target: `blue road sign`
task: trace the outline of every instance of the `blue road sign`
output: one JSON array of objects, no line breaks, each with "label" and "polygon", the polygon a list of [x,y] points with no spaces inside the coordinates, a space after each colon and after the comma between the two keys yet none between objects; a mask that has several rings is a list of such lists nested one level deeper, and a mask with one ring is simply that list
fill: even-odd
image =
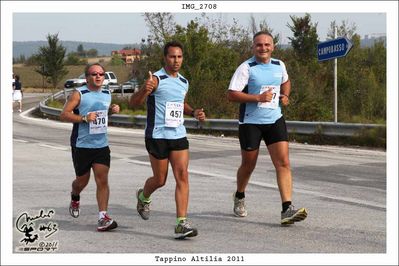
[{"label": "blue road sign", "polygon": [[318,61],[322,61],[346,56],[352,47],[353,46],[349,39],[345,37],[341,37],[336,39],[324,42],[318,44],[317,49],[318,57]]}]

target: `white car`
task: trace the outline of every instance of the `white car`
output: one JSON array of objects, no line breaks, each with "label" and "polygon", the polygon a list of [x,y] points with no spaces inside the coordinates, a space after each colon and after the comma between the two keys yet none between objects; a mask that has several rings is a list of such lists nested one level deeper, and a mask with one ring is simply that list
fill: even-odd
[{"label": "white car", "polygon": [[[86,83],[86,78],[84,73],[77,78],[71,79],[66,80],[65,84],[64,85],[65,88],[79,87],[85,85]],[[117,85],[118,83],[116,76],[114,73],[115,72],[106,71],[105,74],[103,85],[103,86],[112,85]]]},{"label": "white car", "polygon": [[110,71],[106,72],[105,73],[105,78],[103,84],[104,85],[117,85],[118,83],[116,75],[115,76],[114,72],[108,72]]}]

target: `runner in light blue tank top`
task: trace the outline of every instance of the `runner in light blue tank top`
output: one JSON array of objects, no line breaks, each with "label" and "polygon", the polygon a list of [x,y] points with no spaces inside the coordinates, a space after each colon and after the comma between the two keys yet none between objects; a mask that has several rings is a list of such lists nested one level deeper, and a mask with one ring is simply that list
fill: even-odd
[{"label": "runner in light blue tank top", "polygon": [[245,62],[249,65],[248,93],[255,94],[259,94],[265,90],[269,89],[273,90],[273,97],[272,104],[262,106],[262,104],[254,103],[247,103],[246,105],[243,123],[271,124],[278,120],[282,116],[281,109],[279,102],[280,90],[280,85],[286,81],[283,77],[288,76],[286,72],[285,67],[282,61],[271,58],[271,60],[267,63],[257,62],[254,56]]},{"label": "runner in light blue tank top", "polygon": [[87,65],[84,71],[87,84],[73,91],[69,96],[60,116],[60,120],[73,123],[72,133],[70,138],[72,158],[76,176],[72,183],[71,199],[69,207],[70,215],[74,218],[78,218],[80,214],[80,194],[89,183],[91,172],[94,174],[97,187],[97,194],[96,194],[98,209],[97,231],[108,231],[117,228],[117,222],[110,217],[108,213],[108,203],[110,192],[109,193],[108,176],[111,159],[107,135],[108,113],[119,113],[120,109],[119,105],[115,104],[111,105],[111,96],[110,91],[102,87],[105,77],[105,70],[103,66],[97,63]]},{"label": "runner in light blue tank top", "polygon": [[178,73],[176,77],[169,76],[163,67],[162,69],[152,74],[158,78],[158,88],[148,96],[147,103],[147,121],[145,133],[146,138],[163,139],[178,139],[186,136],[186,130],[184,124],[183,126],[184,120],[183,114],[184,108],[184,101],[189,85],[187,80],[182,75]]},{"label": "runner in light blue tank top", "polygon": [[193,116],[200,121],[204,121],[206,116],[203,108],[193,109],[185,100],[188,89],[188,82],[179,72],[183,62],[183,47],[181,43],[174,41],[165,44],[164,49],[164,58],[165,66],[161,69],[153,74],[149,70],[147,79],[144,83],[140,90],[131,96],[129,104],[132,106],[137,106],[143,104],[146,99],[147,103],[147,122],[145,132],[145,144],[151,163],[153,175],[144,182],[144,186],[136,190],[137,206],[137,213],[145,220],[150,219],[150,210],[151,196],[156,190],[165,185],[168,173],[169,164],[170,162],[176,182],[175,194],[176,210],[176,224],[174,232],[174,238],[179,239],[197,236],[198,230],[188,222],[187,215],[187,211],[189,196],[188,168],[189,154],[189,143],[186,136],[186,130],[184,126],[184,114]]},{"label": "runner in light blue tank top", "polygon": [[253,57],[247,60],[238,67],[233,76],[230,83],[227,96],[229,101],[240,103],[239,120],[239,138],[241,150],[241,164],[237,171],[236,191],[233,195],[233,213],[239,217],[246,217],[248,214],[245,202],[245,191],[250,179],[251,175],[255,168],[259,153],[260,142],[264,141],[276,171],[277,183],[279,189],[282,206],[281,217],[281,225],[289,225],[304,220],[307,216],[307,210],[303,208],[294,208],[292,201],[292,176],[289,158],[288,135],[285,120],[282,114],[280,105],[286,107],[289,103],[289,98],[291,90],[291,84],[284,63],[280,60],[271,57],[275,47],[273,37],[269,32],[261,31],[254,35],[252,49]]},{"label": "runner in light blue tank top", "polygon": [[239,123],[258,124],[274,124],[282,115],[279,101],[280,93],[280,85],[288,80],[288,75],[284,63],[280,60],[272,58],[266,63],[261,62],[256,60],[255,56],[242,63],[239,67],[233,77],[228,90],[241,90],[246,93],[254,95],[258,95],[268,90],[273,91],[273,98],[270,103],[252,102],[242,103],[240,107],[240,112]]},{"label": "runner in light blue tank top", "polygon": [[82,148],[100,148],[108,146],[108,137],[106,133],[107,121],[107,115],[108,111],[111,101],[111,95],[109,90],[105,89],[101,89],[97,91],[89,90],[86,85],[82,87],[76,89],[80,94],[80,104],[73,111],[74,114],[82,115],[86,115],[90,112],[102,112],[103,116],[96,119],[96,121],[100,126],[105,127],[105,130],[91,132],[90,128],[91,124],[89,123],[74,123],[73,127],[73,131],[71,137],[71,146]]}]

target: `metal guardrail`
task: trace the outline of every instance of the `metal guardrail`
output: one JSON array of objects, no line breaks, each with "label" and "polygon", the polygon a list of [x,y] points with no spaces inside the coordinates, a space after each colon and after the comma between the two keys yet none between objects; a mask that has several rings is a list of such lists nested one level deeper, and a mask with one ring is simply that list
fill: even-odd
[{"label": "metal guardrail", "polygon": [[[307,135],[317,134],[329,136],[355,136],[366,130],[377,128],[382,128],[386,130],[386,125],[370,124],[346,123],[322,122],[288,121],[286,121],[288,133],[304,134]],[[193,118],[185,118],[185,123],[186,128],[191,129],[213,130],[218,131],[238,131],[238,121],[234,119],[208,119],[204,122],[200,122]],[[109,117],[109,122],[116,125],[133,126],[145,126],[146,122],[146,116],[138,115],[134,116],[115,114]],[[72,91],[74,89],[66,89],[48,97],[41,101],[39,105],[40,111],[45,114],[53,116],[60,116],[62,110],[60,109],[50,107],[46,105],[47,101],[51,98],[58,98]]]}]

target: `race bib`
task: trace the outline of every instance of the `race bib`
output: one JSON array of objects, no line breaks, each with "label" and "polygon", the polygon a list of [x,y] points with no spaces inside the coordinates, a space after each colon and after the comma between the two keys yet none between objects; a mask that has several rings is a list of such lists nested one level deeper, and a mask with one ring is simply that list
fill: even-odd
[{"label": "race bib", "polygon": [[274,109],[278,108],[279,102],[280,90],[280,86],[266,85],[265,85],[261,87],[260,94],[271,89],[272,94],[273,92],[272,100],[269,102],[258,102],[258,107],[263,108],[267,108]]},{"label": "race bib", "polygon": [[183,124],[183,119],[184,103],[176,102],[166,102],[165,117],[165,126],[168,127],[177,127]]},{"label": "race bib", "polygon": [[108,118],[108,111],[106,110],[99,110],[101,111],[96,111],[97,117],[95,121],[90,122],[89,127],[89,134],[100,134],[105,133],[107,132]]}]

